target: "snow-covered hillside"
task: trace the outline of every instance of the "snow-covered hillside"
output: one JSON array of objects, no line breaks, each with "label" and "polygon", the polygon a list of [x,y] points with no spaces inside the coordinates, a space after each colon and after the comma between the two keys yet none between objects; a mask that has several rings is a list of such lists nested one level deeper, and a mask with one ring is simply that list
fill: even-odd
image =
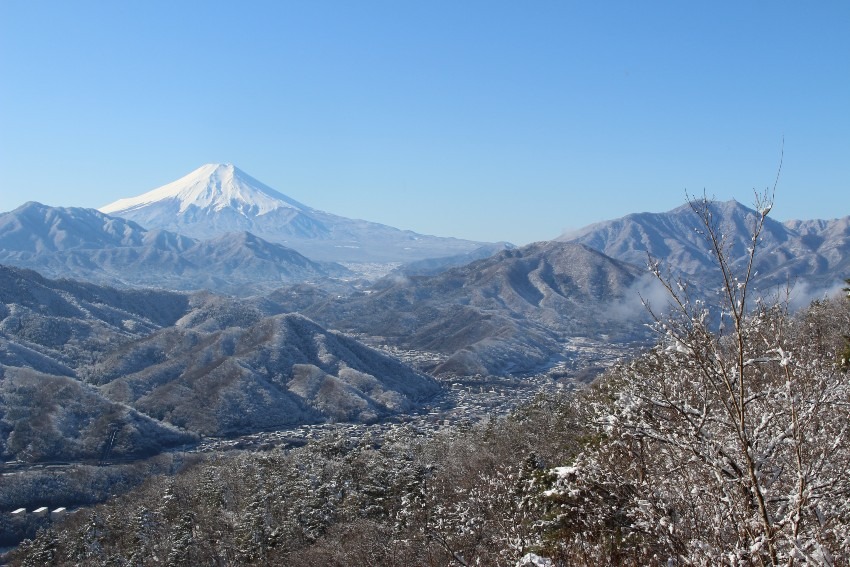
[{"label": "snow-covered hillside", "polygon": [[[703,235],[697,229],[697,217],[690,205],[686,204],[668,212],[631,214],[621,218],[597,223],[575,232],[562,235],[556,240],[584,244],[614,258],[637,265],[646,265],[648,254],[676,273],[685,275],[688,280],[710,286],[717,282],[711,278],[717,267],[712,252]],[[801,293],[801,300],[822,295],[840,287],[850,268],[850,217],[828,221],[790,221],[784,224],[768,217],[759,238],[759,249],[754,267],[757,285],[764,290],[793,283]],[[734,201],[710,203],[712,219],[723,237],[725,252],[732,266],[740,271],[745,267],[751,242],[753,224],[759,215],[756,211]]]},{"label": "snow-covered hillside", "polygon": [[183,290],[206,289],[244,296],[274,289],[282,285],[308,281],[330,286],[344,285],[336,278],[347,278],[352,274],[340,265],[328,262],[314,262],[292,249],[276,243],[271,243],[246,232],[224,234],[210,240],[200,241],[161,229],[148,230],[134,222],[106,215],[96,210],[71,207],[51,207],[31,202],[8,213],[0,213],[0,263],[37,270],[50,277],[70,277],[118,286],[147,286]]}]

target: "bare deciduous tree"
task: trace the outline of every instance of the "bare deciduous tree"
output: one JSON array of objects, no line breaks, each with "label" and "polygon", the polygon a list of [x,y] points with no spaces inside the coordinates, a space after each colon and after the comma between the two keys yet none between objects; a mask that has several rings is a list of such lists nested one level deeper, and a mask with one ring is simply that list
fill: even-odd
[{"label": "bare deciduous tree", "polygon": [[662,339],[653,351],[613,373],[597,392],[590,411],[602,440],[591,446],[570,466],[553,469],[546,497],[550,501],[549,549],[576,560],[576,550],[581,550],[583,562],[616,559],[619,563],[657,563],[754,565],[845,564],[850,560],[850,488],[848,422],[850,383],[835,363],[835,356],[822,356],[822,347],[803,340],[782,301],[765,302],[753,297],[752,279],[761,233],[773,203],[769,194],[757,195],[747,262],[736,271],[709,199],[690,200],[701,231],[712,251],[720,277],[720,299],[713,305],[692,296],[688,284],[664,275],[656,261],[650,266],[670,295],[670,310],[663,315],[653,312]]}]

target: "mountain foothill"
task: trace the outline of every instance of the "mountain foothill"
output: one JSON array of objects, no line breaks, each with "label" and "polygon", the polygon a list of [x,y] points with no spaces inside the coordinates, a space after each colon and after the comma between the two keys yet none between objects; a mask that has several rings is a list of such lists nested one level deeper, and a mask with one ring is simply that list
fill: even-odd
[{"label": "mountain foothill", "polygon": [[[522,377],[570,363],[580,342],[594,364],[610,365],[610,344],[629,348],[651,342],[643,301],[653,301],[657,291],[646,265],[650,256],[706,294],[712,290],[712,255],[694,233],[694,216],[688,204],[665,213],[641,213],[592,225],[574,233],[523,246],[429,236],[319,211],[286,196],[229,164],[210,164],[158,189],[95,209],[46,206],[32,201],[0,216],[0,455],[5,460],[40,462],[96,459],[107,442],[113,455],[134,459],[208,436],[229,436],[320,422],[374,422],[413,410],[439,393],[448,377],[480,375]],[[792,285],[807,299],[837,288],[850,271],[850,216],[837,220],[766,221],[754,284],[764,294]],[[746,261],[754,210],[733,201],[712,204],[733,267]],[[391,354],[400,351],[429,354],[417,362],[403,362]]]}]

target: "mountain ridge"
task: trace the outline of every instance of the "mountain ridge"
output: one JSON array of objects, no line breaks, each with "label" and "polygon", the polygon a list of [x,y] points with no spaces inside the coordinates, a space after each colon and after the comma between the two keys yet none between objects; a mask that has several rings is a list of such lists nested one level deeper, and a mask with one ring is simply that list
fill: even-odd
[{"label": "mountain ridge", "polygon": [[301,315],[285,312],[272,301],[235,299],[204,292],[191,294],[152,290],[121,290],[84,282],[46,279],[34,271],[0,265],[0,457],[42,460],[93,458],[109,437],[111,428],[117,428],[118,455],[136,456],[156,453],[164,447],[193,441],[197,434],[232,434],[325,421],[374,421],[412,408],[441,390],[436,381],[399,361],[337,332],[328,330]]},{"label": "mountain ridge", "polygon": [[[699,221],[690,205],[686,204],[664,213],[634,213],[621,218],[604,221],[558,236],[557,241],[582,243],[620,260],[645,266],[649,257],[659,260],[669,269],[692,280],[700,280],[717,268],[713,253],[699,230]],[[842,275],[850,272],[850,216],[842,219],[780,222],[768,216],[761,234],[755,264],[755,283],[763,290],[798,283],[811,290],[829,291],[844,279]],[[758,217],[758,212],[734,200],[723,202],[708,202],[713,221],[724,236],[725,252],[732,267],[741,271],[746,264],[751,240],[753,223]]]},{"label": "mountain ridge", "polygon": [[503,374],[532,372],[548,368],[554,360],[561,358],[566,339],[580,337],[595,342],[614,336],[629,342],[641,335],[624,329],[624,320],[641,314],[637,301],[626,298],[628,291],[643,285],[646,270],[609,257],[590,247],[581,244],[544,241],[500,252],[496,255],[432,275],[405,277],[395,273],[375,283],[363,293],[346,298],[319,298],[311,305],[301,306],[304,313],[320,323],[351,332],[379,337],[403,348],[442,353],[447,358],[429,370],[438,374]]},{"label": "mountain ridge", "polygon": [[266,240],[286,245],[314,260],[368,262],[403,262],[470,252],[486,243],[424,235],[365,220],[347,218],[309,207],[264,184],[231,164],[208,164],[179,179],[135,197],[124,198],[100,207],[100,211],[134,221],[148,228],[159,228],[201,239],[215,238],[223,233],[248,231]]},{"label": "mountain ridge", "polygon": [[335,263],[314,261],[283,245],[266,241],[250,233],[222,234],[211,240],[201,241],[161,229],[147,229],[132,221],[107,215],[96,210],[70,207],[50,207],[34,202],[30,202],[8,213],[0,213],[0,263],[38,270],[48,276],[69,277],[127,287],[161,287],[186,290],[205,289],[242,295],[271,290],[286,284],[307,281],[318,282],[350,277],[351,271]]}]

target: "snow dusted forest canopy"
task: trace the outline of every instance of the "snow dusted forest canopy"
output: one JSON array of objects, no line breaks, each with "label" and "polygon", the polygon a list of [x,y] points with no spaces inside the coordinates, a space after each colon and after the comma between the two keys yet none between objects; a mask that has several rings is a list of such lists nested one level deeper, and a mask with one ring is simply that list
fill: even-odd
[{"label": "snow dusted forest canopy", "polygon": [[[714,258],[713,282],[698,282],[718,291],[707,299],[693,283],[669,274],[661,263],[652,263],[654,275],[666,291],[666,301],[647,304],[656,338],[654,346],[606,371],[586,387],[539,396],[504,417],[429,434],[405,424],[378,435],[351,436],[338,429],[298,448],[161,455],[144,463],[113,468],[82,467],[68,478],[39,473],[41,485],[66,494],[87,485],[124,493],[55,523],[30,519],[28,529],[42,528],[9,555],[10,564],[125,565],[198,565],[202,564],[359,565],[850,565],[850,338],[850,300],[843,293],[791,311],[786,296],[761,296],[754,290],[754,271],[771,201],[761,196],[751,223],[747,261],[734,263],[710,201],[692,200],[694,219]],[[25,478],[16,478],[3,492],[28,487]],[[5,516],[5,530],[24,529]]]}]

